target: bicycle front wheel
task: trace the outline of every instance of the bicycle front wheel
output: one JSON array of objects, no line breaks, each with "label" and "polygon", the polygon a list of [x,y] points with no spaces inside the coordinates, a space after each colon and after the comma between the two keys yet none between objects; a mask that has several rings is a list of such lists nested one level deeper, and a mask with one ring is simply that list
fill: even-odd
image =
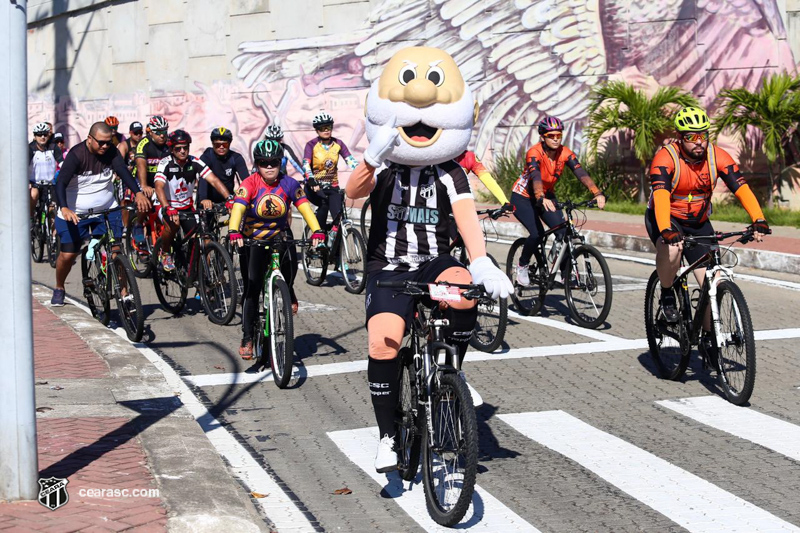
[{"label": "bicycle front wheel", "polygon": [[518,313],[525,316],[536,315],[541,310],[547,290],[546,285],[547,269],[541,265],[536,253],[531,256],[528,266],[529,284],[522,284],[517,278],[517,268],[526,238],[518,238],[510,248],[506,263],[506,272],[514,287],[514,291],[511,297]]},{"label": "bicycle front wheel", "polygon": [[367,279],[366,274],[366,246],[364,239],[359,231],[353,228],[343,228],[341,229],[345,233],[340,244],[340,268],[345,284],[345,290],[350,293],[357,294],[361,293],[365,288]]},{"label": "bicycle front wheel", "polygon": [[679,321],[673,325],[667,322],[661,308],[661,285],[657,272],[653,271],[646,288],[645,299],[645,326],[649,349],[659,376],[664,379],[679,380],[688,366],[691,350],[685,325],[684,314],[684,300],[679,292],[676,297],[679,314]]},{"label": "bicycle front wheel", "polygon": [[[407,481],[413,480],[416,476],[419,464],[422,440],[424,429],[422,423],[425,419],[422,405],[418,403],[416,376],[411,349],[405,346],[398,352],[399,368],[399,377],[398,381],[400,385],[397,411],[395,416],[396,436],[396,449],[398,453],[398,470],[401,478]],[[414,409],[418,409],[415,415]]]},{"label": "bicycle front wheel", "polygon": [[428,511],[432,519],[440,525],[451,526],[459,522],[467,511],[472,500],[476,480],[478,441],[476,416],[470,393],[463,379],[456,373],[442,374],[430,400],[431,417],[431,428],[427,428],[423,448],[423,480]]},{"label": "bicycle front wheel", "polygon": [[32,258],[35,263],[41,263],[43,260],[44,250],[46,239],[43,227],[39,220],[40,215],[37,215],[37,218],[33,221],[31,229],[31,252]]},{"label": "bicycle front wheel", "polygon": [[[93,316],[105,326],[109,325],[110,319],[110,284],[104,268],[102,266],[102,260],[97,257],[90,260],[86,257],[87,249],[84,248],[81,255],[81,270],[85,297],[89,308]],[[101,250],[96,249],[95,254],[102,254]]]},{"label": "bicycle front wheel", "polygon": [[[508,304],[506,298],[499,298],[494,300],[486,296],[482,296],[478,301],[478,315],[476,324],[469,344],[474,348],[486,352],[492,352],[498,348],[503,341],[507,325],[508,317]],[[487,254],[493,263],[499,268],[497,261],[491,255]]]},{"label": "bicycle front wheel", "polygon": [[209,319],[213,324],[226,325],[231,321],[235,314],[238,294],[233,262],[230,256],[220,244],[211,240],[205,247],[201,268],[200,289],[201,301]]},{"label": "bicycle front wheel", "polygon": [[565,294],[571,316],[579,326],[595,329],[604,323],[610,311],[613,295],[612,280],[606,260],[597,249],[589,245],[584,245],[574,248],[573,257],[567,269],[568,274],[565,284]]},{"label": "bicycle front wheel", "polygon": [[[152,269],[152,248],[150,230],[148,224],[140,224],[135,216],[131,216],[131,220],[124,240],[125,251],[133,270],[135,277],[140,278],[146,278],[150,276]],[[135,226],[140,226],[143,237],[138,240],[133,236]]]},{"label": "bicycle front wheel", "polygon": [[151,256],[154,287],[158,299],[163,309],[174,316],[181,312],[185,305],[188,291],[188,286],[186,274],[186,266],[179,248],[175,247],[174,259],[175,267],[172,271],[165,271],[158,260],[163,241],[159,239],[156,243]]},{"label": "bicycle front wheel", "polygon": [[364,237],[368,236],[367,220],[369,219],[371,224],[371,203],[370,198],[367,198],[361,208],[360,221],[360,228],[361,232]]},{"label": "bicycle front wheel", "polygon": [[756,352],[753,329],[748,306],[743,294],[738,286],[731,281],[722,280],[717,287],[717,298],[720,320],[719,327],[723,342],[718,348],[719,366],[719,383],[728,401],[736,405],[743,405],[748,402],[753,392],[756,373]]},{"label": "bicycle front wheel", "polygon": [[[324,282],[327,271],[328,259],[328,250],[324,247],[319,247],[303,246],[301,249],[301,258],[306,279],[309,284],[313,286],[319,286]],[[311,236],[310,227],[305,226],[303,236],[303,240],[310,240]]]},{"label": "bicycle front wheel", "polygon": [[286,388],[292,376],[293,362],[293,320],[289,287],[285,280],[277,276],[273,278],[272,299],[270,314],[270,365],[273,375],[273,379],[279,388]]},{"label": "bicycle front wheel", "polygon": [[[137,282],[131,266],[120,253],[112,262],[112,270],[109,275],[110,280],[114,289],[114,293],[120,320],[129,339],[134,342],[140,342],[144,332],[144,314]],[[124,286],[127,290],[127,295],[124,297],[121,290]]]}]

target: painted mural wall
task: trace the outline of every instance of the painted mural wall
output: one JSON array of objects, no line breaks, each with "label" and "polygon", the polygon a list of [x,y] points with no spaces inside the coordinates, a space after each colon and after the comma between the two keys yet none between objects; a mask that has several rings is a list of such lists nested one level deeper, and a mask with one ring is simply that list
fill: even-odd
[{"label": "painted mural wall", "polygon": [[[566,143],[580,149],[591,87],[605,80],[621,79],[649,89],[675,84],[693,92],[708,107],[722,88],[744,86],[754,90],[764,76],[783,70],[794,71],[797,63],[792,50],[784,0],[354,0],[341,31],[324,30],[301,37],[260,40],[251,36],[279,32],[230,31],[225,37],[229,49],[224,56],[210,58],[195,80],[189,73],[181,90],[159,90],[149,81],[150,90],[135,90],[113,83],[114,91],[87,96],[34,86],[30,93],[29,122],[51,121],[75,143],[84,137],[91,123],[113,113],[124,124],[156,114],[165,115],[172,129],[184,128],[198,139],[193,151],[199,152],[212,128],[222,124],[236,132],[235,148],[247,153],[269,124],[278,124],[287,132],[285,140],[298,152],[313,133],[309,121],[321,108],[330,112],[336,120],[335,133],[358,155],[365,147],[363,104],[367,89],[396,50],[416,44],[446,48],[458,62],[482,109],[472,140],[475,151],[490,160],[494,153],[514,154],[537,140],[534,124],[545,114],[557,115],[569,125]],[[154,29],[141,33],[147,40],[146,61],[173,62],[176,70],[186,59],[166,47],[151,49]],[[113,41],[114,6],[104,8],[106,40]],[[47,29],[69,14],[37,22],[29,33]],[[272,0],[270,8],[251,15],[276,20],[280,10]],[[321,9],[336,3],[332,0],[300,0],[298,10],[316,3]],[[101,76],[125,76],[115,63],[113,68],[100,68]],[[182,25],[182,31],[203,34],[203,27]],[[219,37],[219,28],[208,28],[206,39]],[[240,0],[236,18],[249,16]],[[124,9],[152,9],[152,5],[128,6]],[[74,65],[82,60],[75,51]],[[34,70],[28,78],[42,77]]]}]

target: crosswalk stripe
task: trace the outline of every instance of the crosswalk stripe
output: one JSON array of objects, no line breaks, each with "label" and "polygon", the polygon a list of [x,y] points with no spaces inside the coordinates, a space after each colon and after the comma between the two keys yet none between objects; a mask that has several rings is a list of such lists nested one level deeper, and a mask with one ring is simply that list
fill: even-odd
[{"label": "crosswalk stripe", "polygon": [[750,409],[735,406],[717,396],[707,396],[675,400],[656,401],[657,404],[711,427],[757,444],[800,462],[800,427],[790,423]]},{"label": "crosswalk stripe", "polygon": [[605,432],[601,431],[563,411],[548,411],[499,415],[499,418],[530,439],[574,461],[614,486],[664,515],[689,531],[704,533],[743,531],[791,531],[800,532],[799,528],[740,498],[648,452]]},{"label": "crosswalk stripe", "polygon": [[[421,471],[413,482],[404,482],[395,471],[389,474],[380,474],[375,471],[373,463],[378,440],[377,426],[359,429],[329,432],[328,436],[346,456],[384,489],[384,493],[389,495],[419,526],[429,532],[446,532],[451,530],[437,524],[430,518],[427,511]],[[485,490],[476,485],[472,505],[463,520],[454,528],[478,532],[509,532],[538,533],[537,529],[520,517]]]}]

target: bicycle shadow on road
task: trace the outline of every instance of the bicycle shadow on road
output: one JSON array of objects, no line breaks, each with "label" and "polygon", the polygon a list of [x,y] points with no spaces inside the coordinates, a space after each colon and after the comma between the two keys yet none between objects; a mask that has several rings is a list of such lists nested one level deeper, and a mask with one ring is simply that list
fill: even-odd
[{"label": "bicycle shadow on road", "polygon": [[[316,356],[324,357],[327,356],[344,354],[349,352],[345,347],[340,344],[333,338],[329,338],[317,333],[309,333],[295,337],[294,342],[294,349],[296,360],[302,360],[309,357]],[[329,350],[323,348],[328,346]]]},{"label": "bicycle shadow on road", "polygon": [[[674,381],[677,383],[687,384],[693,382],[698,382],[711,393],[724,398],[724,393],[719,384],[716,371],[704,368],[701,356],[694,349],[690,357],[690,361],[686,371],[681,378]],[[656,367],[650,352],[646,351],[641,353],[637,358],[642,366],[657,379],[662,379]],[[745,406],[749,406],[750,402],[746,402]]]},{"label": "bicycle shadow on road", "polygon": [[498,409],[497,407],[485,402],[482,405],[476,408],[476,414],[478,433],[478,448],[479,457],[478,472],[483,473],[489,470],[482,464],[497,459],[508,459],[517,457],[521,453],[501,446],[489,423],[496,413]]}]

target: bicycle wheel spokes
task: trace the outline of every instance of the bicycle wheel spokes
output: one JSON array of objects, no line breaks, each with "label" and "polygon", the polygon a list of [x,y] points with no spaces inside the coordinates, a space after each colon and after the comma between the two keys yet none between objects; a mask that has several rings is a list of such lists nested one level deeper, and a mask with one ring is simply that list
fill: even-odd
[{"label": "bicycle wheel spokes", "polygon": [[755,347],[752,326],[746,302],[743,295],[737,286],[729,281],[722,281],[717,288],[717,296],[720,319],[719,325],[722,341],[718,348],[720,379],[720,383],[728,400],[737,405],[742,405],[748,401],[753,391],[756,370]]},{"label": "bicycle wheel spokes", "polygon": [[[144,330],[144,315],[137,283],[132,268],[119,254],[112,263],[112,270],[109,274],[117,304],[120,320],[130,340],[136,342],[141,340]],[[123,296],[123,289],[127,293]]]},{"label": "bicycle wheel spokes", "polygon": [[588,245],[583,245],[575,249],[573,260],[568,270],[568,275],[565,281],[565,293],[572,317],[580,326],[591,328],[597,328],[604,322],[610,311],[613,293],[611,275],[605,260],[598,250]]},{"label": "bicycle wheel spokes", "polygon": [[[108,325],[110,321],[110,308],[109,281],[103,269],[99,266],[97,257],[90,261],[86,256],[85,248],[81,256],[81,267],[84,290],[84,296],[93,316],[104,325]],[[94,253],[101,254],[100,249]]]},{"label": "bicycle wheel spokes", "polygon": [[472,499],[477,469],[477,429],[474,409],[470,395],[465,383],[457,374],[447,374],[442,376],[430,402],[431,416],[431,427],[425,439],[423,476],[428,509],[432,518],[439,524],[450,526],[461,520],[466,512]]},{"label": "bicycle wheel spokes", "polygon": [[[327,268],[328,260],[327,251],[324,247],[320,248],[303,246],[301,250],[303,267],[306,278],[308,283],[314,286],[318,286],[323,283],[327,272]],[[306,226],[304,230],[303,238],[307,240],[311,238],[311,234],[310,229]]]},{"label": "bicycle wheel spokes", "polygon": [[416,476],[419,464],[422,432],[418,421],[424,417],[423,413],[414,414],[414,409],[417,409],[417,400],[416,379],[410,348],[402,348],[398,354],[398,358],[400,362],[399,392],[398,407],[396,414],[396,448],[399,457],[398,468],[400,476],[407,481],[413,480]]},{"label": "bicycle wheel spokes", "polygon": [[[666,321],[660,304],[661,294],[661,284],[655,270],[648,281],[645,298],[645,324],[649,348],[659,375],[664,379],[677,380],[682,376],[688,365],[691,348],[688,344],[688,334],[685,329],[682,318],[676,324],[671,324]],[[677,300],[679,318],[684,316],[683,301],[679,294]]]},{"label": "bicycle wheel spokes", "polygon": [[506,263],[506,272],[514,286],[514,293],[510,296],[518,313],[525,316],[537,314],[542,307],[546,293],[546,283],[547,273],[546,268],[542,268],[535,254],[531,256],[528,266],[529,284],[522,284],[518,279],[517,269],[526,239],[521,237],[511,245]]},{"label": "bicycle wheel spokes", "polygon": [[227,324],[234,317],[237,298],[237,291],[233,264],[231,258],[220,244],[212,241],[207,244],[202,258],[201,299],[210,321],[216,324]]},{"label": "bicycle wheel spokes", "polygon": [[349,292],[357,294],[363,290],[366,284],[366,246],[360,232],[352,228],[346,230],[346,234],[342,240],[340,247],[340,262],[341,272],[345,282],[345,289]]},{"label": "bicycle wheel spokes", "polygon": [[293,328],[290,291],[287,284],[283,279],[276,277],[273,282],[272,309],[270,316],[271,324],[270,343],[270,364],[273,374],[273,378],[278,388],[285,388],[291,379],[293,364]]},{"label": "bicycle wheel spokes", "polygon": [[172,314],[178,314],[183,308],[185,304],[188,291],[188,285],[186,277],[186,269],[180,249],[175,249],[174,254],[175,269],[168,271],[164,270],[158,260],[159,254],[161,247],[161,241],[159,240],[154,248],[153,255],[153,274],[154,288],[158,299],[164,310]]}]

